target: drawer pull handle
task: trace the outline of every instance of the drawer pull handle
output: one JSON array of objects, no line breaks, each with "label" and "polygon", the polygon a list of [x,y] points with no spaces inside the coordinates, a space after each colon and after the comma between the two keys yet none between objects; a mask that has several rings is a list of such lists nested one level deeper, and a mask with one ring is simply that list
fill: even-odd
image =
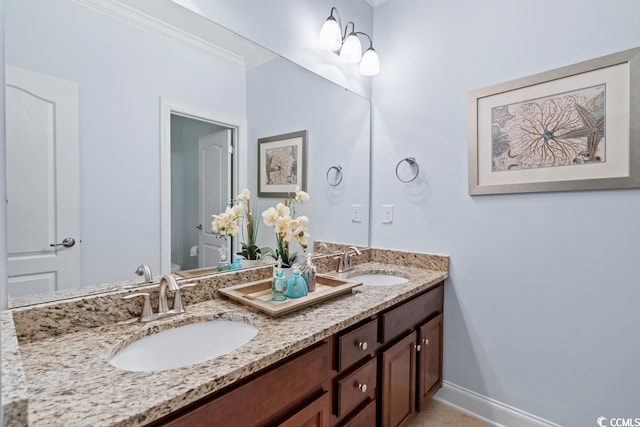
[{"label": "drawer pull handle", "polygon": [[429,340],[426,338],[424,338],[423,341],[424,345],[429,345]]},{"label": "drawer pull handle", "polygon": [[358,384],[358,387],[362,393],[366,393],[367,391],[367,385],[365,384]]},{"label": "drawer pull handle", "polygon": [[359,342],[358,345],[359,348],[364,351],[365,350],[367,350],[368,346],[367,342]]},{"label": "drawer pull handle", "polygon": [[418,353],[419,352],[421,351],[421,345],[417,344],[419,345],[414,345],[414,347]]}]

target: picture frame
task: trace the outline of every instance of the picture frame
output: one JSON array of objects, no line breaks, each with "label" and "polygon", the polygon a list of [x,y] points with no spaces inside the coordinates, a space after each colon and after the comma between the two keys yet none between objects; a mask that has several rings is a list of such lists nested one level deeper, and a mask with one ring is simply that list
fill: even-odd
[{"label": "picture frame", "polygon": [[470,195],[632,188],[640,188],[640,48],[634,48],[550,71],[472,91],[468,95],[468,190]]},{"label": "picture frame", "polygon": [[267,137],[258,139],[258,197],[272,197],[285,198],[299,190],[306,191],[307,185],[307,130],[303,130],[285,134]]}]

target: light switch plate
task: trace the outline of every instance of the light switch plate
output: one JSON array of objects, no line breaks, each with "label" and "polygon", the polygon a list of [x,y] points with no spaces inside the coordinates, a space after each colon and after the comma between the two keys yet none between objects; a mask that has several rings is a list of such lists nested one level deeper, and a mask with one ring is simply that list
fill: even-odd
[{"label": "light switch plate", "polygon": [[383,216],[382,223],[385,224],[389,224],[393,223],[393,205],[382,205],[383,211]]},{"label": "light switch plate", "polygon": [[352,218],[351,218],[353,223],[362,223],[361,206],[360,204],[353,204],[352,207]]}]

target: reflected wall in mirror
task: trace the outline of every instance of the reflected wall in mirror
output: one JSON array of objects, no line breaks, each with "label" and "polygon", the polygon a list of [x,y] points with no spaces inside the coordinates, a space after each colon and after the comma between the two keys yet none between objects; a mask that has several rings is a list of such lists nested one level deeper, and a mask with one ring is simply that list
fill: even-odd
[{"label": "reflected wall in mirror", "polygon": [[[19,0],[5,3],[5,64],[29,70],[75,83],[78,88],[80,205],[80,286],[137,279],[133,272],[139,264],[148,264],[155,275],[170,270],[169,262],[161,261],[160,248],[161,244],[160,119],[160,98],[165,97],[247,121],[247,151],[238,155],[245,156],[248,173],[238,177],[235,193],[245,184],[256,194],[257,138],[302,129],[309,129],[309,192],[312,197],[304,212],[311,220],[312,239],[366,245],[368,241],[368,217],[361,223],[351,223],[351,204],[361,204],[363,213],[367,211],[369,166],[369,102],[282,58],[276,59],[249,70],[216,56],[203,53],[66,0]],[[326,169],[339,162],[346,174],[342,187],[333,188],[325,181]],[[258,244],[274,247],[275,237],[262,226]],[[173,263],[192,268],[194,260],[184,255],[184,247]],[[272,199],[253,202],[265,208],[278,202]]]},{"label": "reflected wall in mirror", "polygon": [[[370,102],[297,66],[293,67],[286,59],[279,57],[247,72],[247,98],[248,141],[255,146],[260,138],[302,130],[307,130],[307,191],[310,195],[309,202],[297,205],[298,213],[310,217],[309,229],[312,239],[363,246],[368,246],[368,216],[362,217],[360,222],[352,222],[352,205],[360,205],[364,212],[368,211],[369,191]],[[343,180],[338,186],[332,186],[326,179],[328,169],[337,164],[342,166]],[[249,183],[257,183],[257,150],[251,150],[248,157]],[[276,243],[268,227],[262,227],[259,234],[259,241],[272,246]],[[278,200],[260,198],[259,203],[264,206],[274,205]]]}]

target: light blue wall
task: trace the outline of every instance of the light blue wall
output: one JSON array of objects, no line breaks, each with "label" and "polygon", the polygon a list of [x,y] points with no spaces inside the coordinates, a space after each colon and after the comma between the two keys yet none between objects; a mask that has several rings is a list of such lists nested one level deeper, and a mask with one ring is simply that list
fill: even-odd
[{"label": "light blue wall", "polygon": [[[373,82],[374,125],[373,138],[373,246],[451,255],[451,276],[446,285],[444,380],[565,426],[593,426],[598,416],[638,417],[640,300],[640,190],[599,191],[470,197],[467,192],[467,91],[582,61],[640,45],[640,2],[633,0],[564,0],[489,1],[391,0],[375,8],[375,37],[384,66]],[[400,184],[393,173],[397,160],[414,155],[421,165],[423,184],[414,186]],[[395,224],[381,225],[381,204],[395,204]]]}]

